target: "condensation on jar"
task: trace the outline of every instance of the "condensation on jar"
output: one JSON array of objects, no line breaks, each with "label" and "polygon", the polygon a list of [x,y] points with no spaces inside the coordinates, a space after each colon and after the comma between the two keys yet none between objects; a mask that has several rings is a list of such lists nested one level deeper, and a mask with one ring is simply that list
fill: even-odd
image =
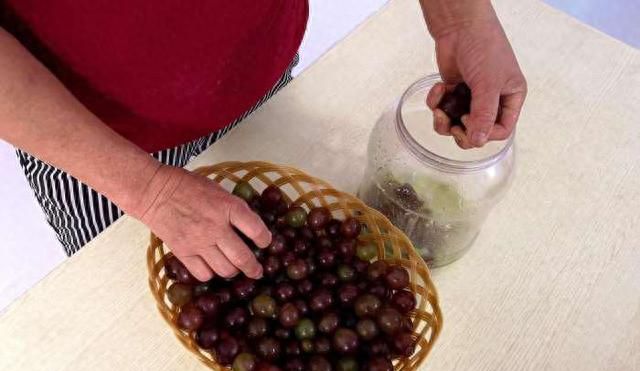
[{"label": "condensation on jar", "polygon": [[369,142],[367,167],[358,192],[359,197],[370,206],[380,211],[408,236],[419,253],[431,267],[436,267],[448,264],[460,258],[471,247],[493,207],[503,198],[513,179],[515,167],[515,148],[513,135],[505,141],[491,142],[479,149],[461,150],[451,136],[439,136],[433,129],[433,117],[425,102],[429,89],[442,78],[436,74],[421,79],[412,84],[397,101],[382,114],[372,131]]}]

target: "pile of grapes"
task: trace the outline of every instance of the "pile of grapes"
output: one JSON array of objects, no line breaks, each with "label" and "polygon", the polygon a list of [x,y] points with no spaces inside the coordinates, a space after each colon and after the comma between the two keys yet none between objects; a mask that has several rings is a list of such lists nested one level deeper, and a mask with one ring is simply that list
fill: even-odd
[{"label": "pile of grapes", "polygon": [[204,283],[198,282],[172,254],[165,259],[165,274],[173,281],[167,292],[168,300],[181,308],[177,320],[178,327],[193,334],[200,347],[213,353],[217,362],[238,371],[265,371],[269,370],[304,371],[336,370],[341,371],[393,371],[392,359],[411,356],[416,348],[412,321],[408,315],[416,306],[416,297],[408,288],[410,277],[403,267],[381,260],[371,261],[378,256],[375,246],[357,241],[363,227],[356,218],[334,219],[329,210],[321,207],[311,209],[309,213],[299,206],[289,206],[279,188],[270,185],[260,196],[247,183],[239,183],[232,193],[246,200],[261,217],[273,233],[272,243],[265,249],[258,249],[248,240],[264,269],[264,277],[256,281],[239,275],[231,279],[216,278]]}]

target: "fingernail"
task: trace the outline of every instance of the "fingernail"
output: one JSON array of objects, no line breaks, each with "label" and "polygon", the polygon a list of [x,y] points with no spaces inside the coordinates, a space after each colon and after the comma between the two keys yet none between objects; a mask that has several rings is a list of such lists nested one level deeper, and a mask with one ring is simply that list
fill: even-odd
[{"label": "fingernail", "polygon": [[433,127],[434,131],[437,131],[437,129],[439,122],[440,118],[437,111],[434,111],[433,116]]},{"label": "fingernail", "polygon": [[470,115],[466,114],[462,116],[461,119],[460,119],[464,126],[468,126],[468,120],[469,116]]},{"label": "fingernail", "polygon": [[487,138],[487,133],[482,131],[478,131],[478,132],[473,133],[472,138],[471,138],[474,144],[477,145],[482,145],[486,142]]}]

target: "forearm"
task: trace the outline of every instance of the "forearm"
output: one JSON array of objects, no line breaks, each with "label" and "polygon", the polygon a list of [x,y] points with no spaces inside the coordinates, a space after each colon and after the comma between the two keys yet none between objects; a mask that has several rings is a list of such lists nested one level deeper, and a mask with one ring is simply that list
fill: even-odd
[{"label": "forearm", "polygon": [[137,211],[142,193],[160,165],[156,160],[109,128],[72,96],[59,81],[10,35],[0,28],[0,106],[0,138],[69,173],[107,196],[127,212]]},{"label": "forearm", "polygon": [[435,40],[441,37],[452,31],[457,29],[464,25],[495,19],[496,16],[492,6],[490,0],[419,0],[430,33]]}]

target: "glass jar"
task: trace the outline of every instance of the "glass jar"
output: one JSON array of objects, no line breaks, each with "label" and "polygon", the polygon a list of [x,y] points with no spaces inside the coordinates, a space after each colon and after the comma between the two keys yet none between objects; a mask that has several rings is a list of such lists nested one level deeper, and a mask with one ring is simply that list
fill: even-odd
[{"label": "glass jar", "polygon": [[371,134],[368,147],[368,163],[358,195],[364,202],[386,215],[392,223],[404,231],[420,254],[430,266],[435,267],[451,263],[459,258],[471,247],[490,211],[506,193],[513,179],[515,162],[515,155],[513,135],[505,141],[490,142],[481,148],[466,150],[459,149],[451,136],[439,136],[433,129],[432,113],[426,105],[426,96],[431,87],[442,79],[437,73],[421,79],[410,86],[399,99],[380,117]]}]

